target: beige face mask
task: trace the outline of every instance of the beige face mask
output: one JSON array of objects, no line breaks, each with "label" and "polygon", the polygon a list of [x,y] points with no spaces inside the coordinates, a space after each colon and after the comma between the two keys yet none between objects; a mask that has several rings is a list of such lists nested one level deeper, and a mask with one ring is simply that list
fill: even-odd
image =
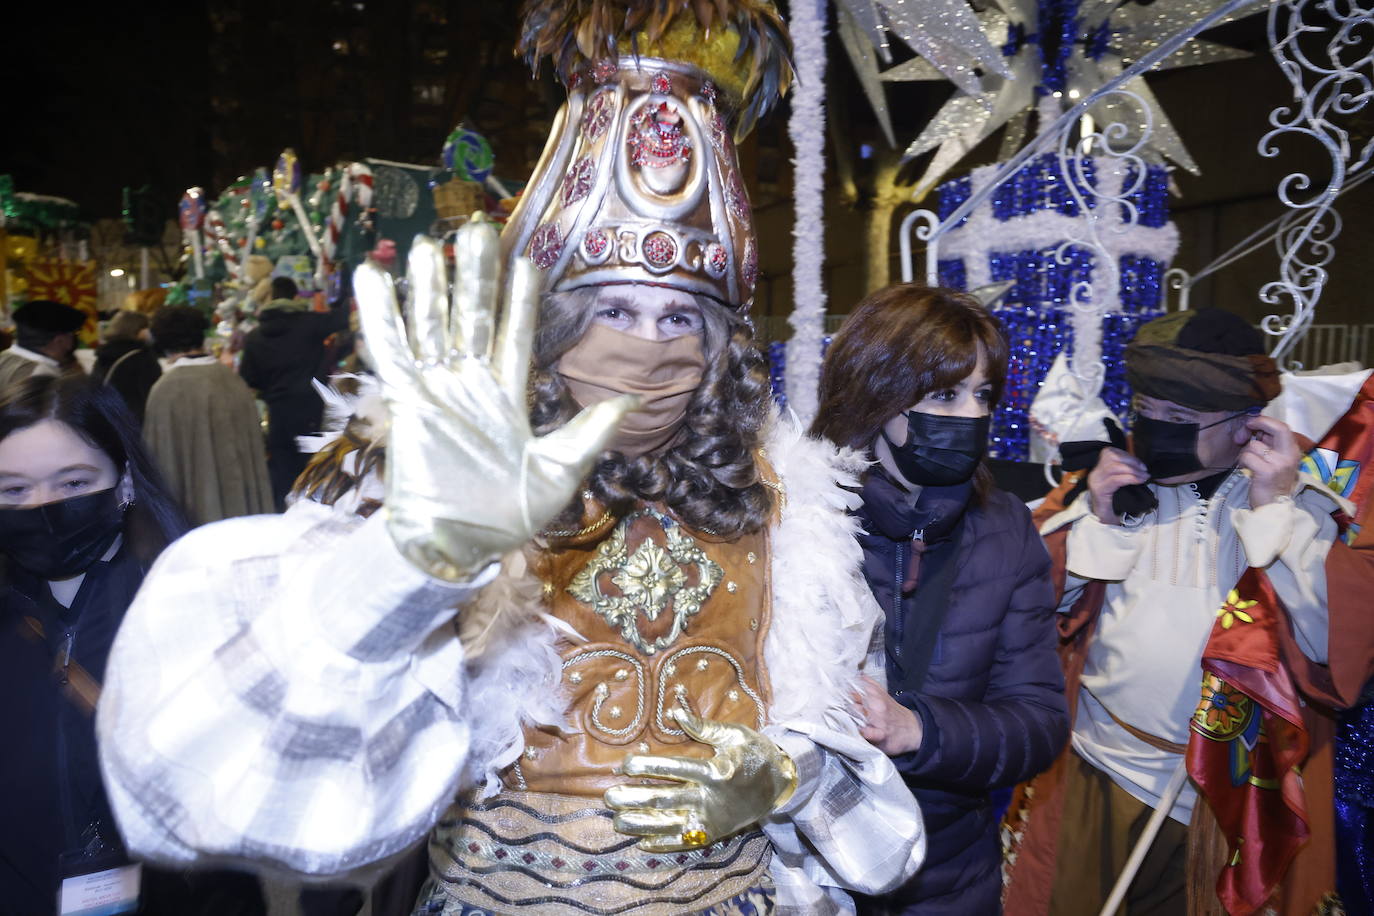
[{"label": "beige face mask", "polygon": [[643,406],[627,415],[607,447],[634,459],[668,444],[682,424],[690,399],[701,383],[705,366],[701,335],[693,334],[661,341],[651,341],[594,323],[577,343],[561,357],[557,368],[578,405],[586,407],[622,394],[640,395]]}]

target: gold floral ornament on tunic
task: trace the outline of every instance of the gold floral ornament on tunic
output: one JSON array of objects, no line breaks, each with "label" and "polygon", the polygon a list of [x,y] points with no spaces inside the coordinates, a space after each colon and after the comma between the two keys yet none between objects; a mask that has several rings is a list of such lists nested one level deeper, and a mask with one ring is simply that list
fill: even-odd
[{"label": "gold floral ornament on tunic", "polygon": [[[573,597],[591,607],[629,643],[646,655],[652,655],[672,645],[683,633],[689,620],[698,613],[720,582],[724,572],[675,520],[648,507],[627,515],[599,547],[595,556],[574,578],[568,590]],[[663,533],[664,544],[646,535],[631,552],[626,538],[637,519],[651,519]],[[667,632],[655,637],[647,636],[641,627],[640,616],[652,623],[671,608],[672,618]],[[608,594],[604,585],[613,585],[620,594]]]}]

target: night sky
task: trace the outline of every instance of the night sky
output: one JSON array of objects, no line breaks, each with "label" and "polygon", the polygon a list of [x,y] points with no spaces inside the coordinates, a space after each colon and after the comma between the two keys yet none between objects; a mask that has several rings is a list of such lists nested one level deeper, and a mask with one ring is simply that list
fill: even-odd
[{"label": "night sky", "polygon": [[205,51],[209,23],[202,6],[194,3],[114,4],[72,4],[24,1],[19,24],[7,26],[8,120],[0,162],[0,172],[14,175],[15,190],[68,197],[80,204],[87,219],[119,216],[122,186],[151,184],[171,206],[184,188],[207,181],[210,157],[206,128],[208,99]]}]

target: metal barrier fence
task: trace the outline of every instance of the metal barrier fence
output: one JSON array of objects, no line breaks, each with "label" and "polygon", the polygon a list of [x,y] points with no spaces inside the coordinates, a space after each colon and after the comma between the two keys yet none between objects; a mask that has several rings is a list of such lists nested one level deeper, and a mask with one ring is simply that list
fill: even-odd
[{"label": "metal barrier fence", "polygon": [[1310,369],[1325,365],[1355,361],[1365,368],[1374,363],[1374,324],[1355,325],[1313,324],[1292,350],[1289,356],[1305,368]]}]

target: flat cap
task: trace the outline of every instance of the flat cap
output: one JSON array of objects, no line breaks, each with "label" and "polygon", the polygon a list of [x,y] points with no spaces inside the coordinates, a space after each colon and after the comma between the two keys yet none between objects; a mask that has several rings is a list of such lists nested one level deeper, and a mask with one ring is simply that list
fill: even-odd
[{"label": "flat cap", "polygon": [[11,315],[16,324],[52,333],[76,332],[86,323],[87,315],[80,310],[52,300],[33,300],[15,309]]}]

